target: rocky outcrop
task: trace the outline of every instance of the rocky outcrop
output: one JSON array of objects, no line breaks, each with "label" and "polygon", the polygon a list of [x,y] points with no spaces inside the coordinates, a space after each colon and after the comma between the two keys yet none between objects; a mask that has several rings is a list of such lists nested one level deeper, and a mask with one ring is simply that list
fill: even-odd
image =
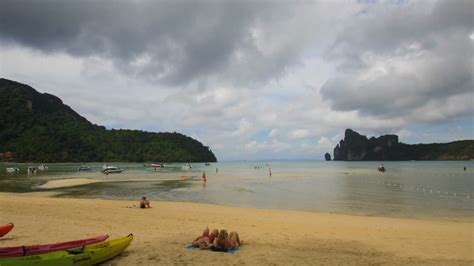
[{"label": "rocky outcrop", "polygon": [[394,135],[386,135],[376,138],[367,139],[367,137],[360,134],[350,129],[346,129],[345,134],[344,140],[341,140],[339,144],[334,148],[334,160],[346,160],[350,161],[369,160],[385,160],[389,159],[389,151],[391,147],[398,144],[398,136]]},{"label": "rocky outcrop", "polygon": [[327,161],[331,161],[331,155],[329,153],[325,153],[324,157],[325,155],[325,160]]},{"label": "rocky outcrop", "polygon": [[468,160],[474,158],[474,140],[457,141],[449,143],[433,144],[423,144],[411,145],[400,143],[397,135],[384,135],[377,138],[374,137],[368,138],[350,129],[346,129],[344,138],[334,149],[334,160],[358,161],[385,160],[441,160],[449,158],[451,160]]}]

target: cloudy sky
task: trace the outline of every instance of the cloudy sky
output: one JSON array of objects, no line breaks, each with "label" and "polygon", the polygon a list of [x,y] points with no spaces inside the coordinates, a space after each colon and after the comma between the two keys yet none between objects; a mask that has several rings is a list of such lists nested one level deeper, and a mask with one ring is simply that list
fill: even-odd
[{"label": "cloudy sky", "polygon": [[54,94],[91,122],[111,128],[125,128],[152,131],[180,132],[195,138],[211,148],[219,160],[290,159],[322,159],[325,152],[331,152],[347,127],[369,136],[391,133],[398,134],[404,143],[430,143],[474,138],[474,0],[429,1],[341,1],[220,1],[214,0],[192,1],[80,1],[48,0],[44,1],[2,0],[0,4],[0,77],[28,84],[39,91]]}]

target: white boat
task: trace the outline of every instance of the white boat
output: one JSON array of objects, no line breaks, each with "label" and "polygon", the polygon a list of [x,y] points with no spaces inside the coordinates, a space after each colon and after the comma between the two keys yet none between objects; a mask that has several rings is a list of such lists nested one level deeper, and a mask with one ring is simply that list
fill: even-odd
[{"label": "white boat", "polygon": [[6,172],[9,173],[15,173],[20,171],[20,169],[15,167],[8,167],[10,168],[6,168]]},{"label": "white boat", "polygon": [[107,174],[107,175],[113,173],[120,173],[124,171],[125,170],[114,166],[106,166],[105,169],[102,170],[102,173]]},{"label": "white boat", "polygon": [[35,166],[29,166],[27,170],[27,173],[30,174],[36,174],[38,170]]},{"label": "white boat", "polygon": [[91,168],[87,166],[82,165],[76,170],[79,171],[87,171],[91,170]]},{"label": "white boat", "polygon": [[164,164],[160,163],[154,163],[150,164],[151,167],[156,168],[164,168],[165,167]]},{"label": "white boat", "polygon": [[188,170],[192,169],[192,166],[188,163],[182,166],[183,171],[184,170]]},{"label": "white boat", "polygon": [[103,173],[107,175],[109,174],[116,173],[120,173],[124,171],[124,169],[120,169],[118,168],[116,169],[107,169],[102,171]]},{"label": "white boat", "polygon": [[42,165],[38,166],[38,170],[42,171],[47,170],[48,170],[48,166],[44,165],[46,164],[40,164]]}]

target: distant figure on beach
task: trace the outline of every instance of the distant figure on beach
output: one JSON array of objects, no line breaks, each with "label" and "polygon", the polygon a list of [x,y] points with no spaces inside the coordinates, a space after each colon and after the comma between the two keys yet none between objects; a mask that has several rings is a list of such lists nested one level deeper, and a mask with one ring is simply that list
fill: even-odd
[{"label": "distant figure on beach", "polygon": [[214,245],[210,247],[211,250],[216,251],[226,252],[230,249],[243,245],[243,241],[240,238],[238,233],[234,231],[229,234],[227,232],[225,229],[221,229],[223,230],[220,230],[218,235],[214,242]]},{"label": "distant figure on beach", "polygon": [[272,175],[271,168],[269,166],[269,177],[273,176]]},{"label": "distant figure on beach", "polygon": [[207,227],[206,227],[201,236],[197,237],[192,243],[193,248],[194,247],[197,247],[201,249],[207,249],[213,246],[213,243],[218,234],[218,230],[216,229],[212,230],[212,232],[209,232],[209,228]]},{"label": "distant figure on beach", "polygon": [[466,167],[464,167],[464,171],[466,171]]},{"label": "distant figure on beach", "polygon": [[205,184],[207,180],[205,171],[204,170],[202,177],[203,184],[204,182]]},{"label": "distant figure on beach", "polygon": [[139,204],[139,208],[151,208],[150,203],[144,195],[141,199]]},{"label": "distant figure on beach", "polygon": [[216,173],[218,173],[218,168],[216,168]]},{"label": "distant figure on beach", "polygon": [[379,167],[378,165],[378,171],[383,172],[385,172],[385,169],[383,164],[382,163]]}]

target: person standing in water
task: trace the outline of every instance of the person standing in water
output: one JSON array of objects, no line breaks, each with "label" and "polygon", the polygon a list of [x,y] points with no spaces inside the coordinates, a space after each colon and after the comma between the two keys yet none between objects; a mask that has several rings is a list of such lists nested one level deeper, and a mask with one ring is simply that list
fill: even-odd
[{"label": "person standing in water", "polygon": [[271,167],[269,167],[269,177],[271,177],[272,176]]},{"label": "person standing in water", "polygon": [[205,184],[207,181],[206,174],[204,170],[202,177],[203,184]]}]

